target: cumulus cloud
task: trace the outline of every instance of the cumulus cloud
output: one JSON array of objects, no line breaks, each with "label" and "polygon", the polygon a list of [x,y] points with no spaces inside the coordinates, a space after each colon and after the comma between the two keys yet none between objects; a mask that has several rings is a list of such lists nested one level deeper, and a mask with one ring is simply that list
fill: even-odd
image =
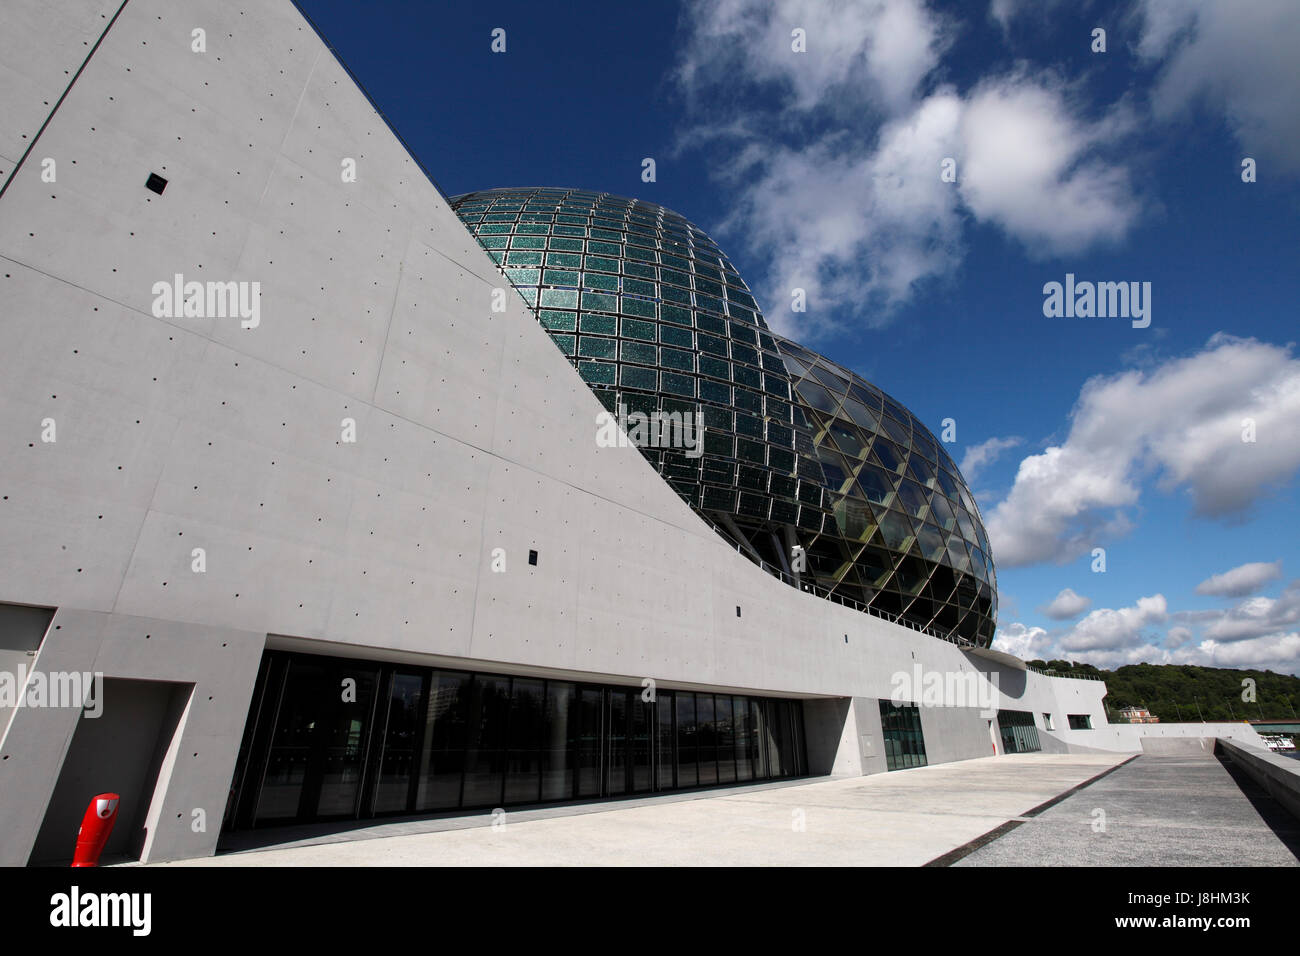
[{"label": "cumulus cloud", "polygon": [[1134,606],[1115,609],[1105,608],[1092,611],[1058,640],[1060,647],[1067,651],[1108,650],[1129,647],[1135,644],[1147,626],[1164,622],[1168,616],[1167,602],[1162,594],[1139,598]]},{"label": "cumulus cloud", "polygon": [[997,459],[1003,451],[1019,446],[1023,442],[1019,437],[999,438],[995,437],[978,444],[967,447],[958,468],[969,485],[974,479],[974,475],[984,467]]},{"label": "cumulus cloud", "polygon": [[1139,55],[1159,69],[1158,80],[1151,98],[1154,114],[1161,119],[1187,118],[1201,104],[1223,115],[1234,131],[1245,153],[1266,160],[1288,174],[1300,173],[1300,76],[1295,67],[1295,51],[1300,45],[1300,5],[1293,0],[1254,0],[1246,6],[1219,0],[1140,0],[1137,9],[1142,28],[1137,46]]},{"label": "cumulus cloud", "polygon": [[1055,620],[1063,620],[1073,618],[1087,610],[1091,605],[1091,599],[1078,594],[1068,587],[1061,590],[1051,602],[1040,610],[1044,615]]},{"label": "cumulus cloud", "polygon": [[722,173],[737,190],[733,210],[719,230],[725,235],[738,235],[771,266],[762,292],[769,322],[787,332],[791,289],[805,289],[811,317],[828,316],[831,303],[872,301],[886,307],[905,298],[916,282],[946,273],[959,258],[961,225],[954,193],[939,181],[935,145],[952,142],[958,123],[961,102],[953,95],[935,94],[907,116],[884,125],[874,150],[857,150],[853,138],[839,132],[801,148],[742,149]]},{"label": "cumulus cloud", "polygon": [[1011,654],[1022,659],[1035,659],[1052,643],[1048,634],[1042,627],[1031,627],[1018,622],[1012,622],[997,629],[992,645],[992,649]]},{"label": "cumulus cloud", "polygon": [[1182,650],[1175,654],[1175,662],[1180,663],[1192,663],[1207,666],[1267,670],[1294,674],[1300,672],[1300,633],[1290,632],[1234,643],[1221,643],[1214,640],[1203,641],[1194,647]]},{"label": "cumulus cloud", "polygon": [[1198,584],[1196,590],[1199,594],[1216,596],[1239,597],[1254,593],[1266,584],[1281,577],[1281,560],[1271,562],[1255,562],[1244,564],[1219,574],[1214,575]]},{"label": "cumulus cloud", "polygon": [[[1113,109],[1090,118],[1060,79],[1014,71],[984,80],[965,93],[939,81],[952,27],[920,0],[802,5],[794,0],[696,0],[684,16],[687,38],[674,76],[696,124],[679,134],[678,149],[704,147],[725,158],[712,164],[733,194],[731,214],[717,232],[738,237],[772,270],[760,290],[772,325],[788,333],[795,318],[788,307],[793,288],[805,289],[809,310],[797,317],[806,336],[850,320],[879,324],[922,283],[954,275],[964,256],[963,232],[969,219],[994,225],[1035,255],[1077,251],[1120,239],[1132,226],[1142,207],[1121,164],[1103,156],[1133,129],[1127,110]],[[808,53],[792,53],[790,30],[806,28]],[[941,179],[942,162],[956,162],[956,182]]]},{"label": "cumulus cloud", "polygon": [[[788,93],[795,108],[811,109],[846,92],[855,99],[867,99],[880,109],[896,112],[908,104],[921,81],[935,67],[948,35],[942,20],[929,10],[923,0],[826,0],[811,4],[796,0],[703,0],[688,5],[685,12],[688,41],[676,71],[677,82],[692,99],[742,78],[751,83],[773,84]],[[806,53],[793,52],[793,30],[803,29]]]},{"label": "cumulus cloud", "polygon": [[[1217,667],[1265,669],[1300,675],[1300,579],[1291,582],[1279,598],[1248,597],[1229,609],[1171,611],[1163,594],[1141,597],[1130,607],[1096,609],[1074,625],[1050,630],[1017,622],[1000,625],[993,646],[1026,659],[1062,657],[1110,669],[1134,663],[1189,664]],[[1066,589],[1058,597],[1079,597]],[[1158,631],[1166,624],[1168,628],[1162,636]]]},{"label": "cumulus cloud", "polygon": [[[1072,560],[1107,539],[1126,533],[1133,525],[1125,510],[1138,503],[1141,478],[1154,472],[1162,490],[1186,489],[1197,515],[1221,518],[1241,517],[1257,499],[1290,477],[1300,466],[1300,362],[1284,347],[1217,334],[1202,351],[1150,368],[1096,377],[1085,383],[1071,416],[1071,428],[1064,443],[1022,460],[1010,493],[989,513],[986,528],[1001,567]],[[1255,441],[1243,441],[1245,421],[1253,423]]]},{"label": "cumulus cloud", "polygon": [[1290,583],[1279,597],[1275,599],[1262,596],[1248,597],[1232,608],[1213,616],[1204,630],[1205,636],[1218,642],[1231,642],[1273,635],[1300,625],[1300,579]]},{"label": "cumulus cloud", "polygon": [[1121,140],[1133,127],[1127,109],[1117,108],[1095,122],[1085,120],[1069,100],[1065,86],[1040,77],[1010,76],[983,81],[967,98],[961,126],[961,198],[977,219],[997,225],[1035,256],[1075,253],[1096,244],[1113,243],[1123,238],[1135,223],[1141,207],[1123,167],[1095,155],[1099,147]]}]

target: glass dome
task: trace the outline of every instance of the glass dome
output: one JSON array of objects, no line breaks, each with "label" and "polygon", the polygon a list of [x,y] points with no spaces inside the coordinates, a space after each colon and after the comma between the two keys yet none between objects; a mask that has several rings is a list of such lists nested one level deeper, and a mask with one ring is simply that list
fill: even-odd
[{"label": "glass dome", "polygon": [[[479,191],[451,199],[454,209],[609,411],[700,415],[704,426],[702,455],[679,448],[641,447],[642,453],[681,496],[744,552],[796,584],[942,634],[988,646],[996,623],[996,579],[986,535],[976,504],[955,464],[930,432],[896,400],[831,360],[771,333],[751,292],[727,257],[706,234],[681,216],[655,204],[582,190],[531,188]],[[805,571],[791,558],[797,545],[807,557]]]}]

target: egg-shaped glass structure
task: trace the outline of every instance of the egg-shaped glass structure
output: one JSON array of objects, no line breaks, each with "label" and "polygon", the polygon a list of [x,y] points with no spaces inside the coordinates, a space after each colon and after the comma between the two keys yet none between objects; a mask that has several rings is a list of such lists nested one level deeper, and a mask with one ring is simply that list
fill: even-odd
[{"label": "egg-shaped glass structure", "polygon": [[770,332],[755,298],[724,252],[701,230],[680,215],[652,203],[583,190],[526,188],[474,192],[451,199],[452,206],[609,412],[691,415],[703,422],[703,454],[679,447],[640,447],[647,459],[687,502],[741,551],[789,583],[964,642],[988,646],[996,623],[996,578],[980,514],[968,487],[942,445],[901,403],[835,362]]}]

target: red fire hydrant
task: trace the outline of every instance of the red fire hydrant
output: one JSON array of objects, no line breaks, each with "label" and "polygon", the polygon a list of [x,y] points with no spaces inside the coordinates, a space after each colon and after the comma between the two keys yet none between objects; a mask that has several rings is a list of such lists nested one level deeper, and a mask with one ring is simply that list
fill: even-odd
[{"label": "red fire hydrant", "polygon": [[108,840],[115,822],[120,798],[117,793],[103,793],[92,798],[86,810],[79,830],[72,867],[96,867],[98,859]]}]

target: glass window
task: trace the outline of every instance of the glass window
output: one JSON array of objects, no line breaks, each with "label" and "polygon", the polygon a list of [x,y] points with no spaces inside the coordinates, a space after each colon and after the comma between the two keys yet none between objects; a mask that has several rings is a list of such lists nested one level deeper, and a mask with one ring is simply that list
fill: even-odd
[{"label": "glass window", "polygon": [[656,704],[658,733],[657,746],[657,768],[655,785],[657,790],[668,790],[676,787],[675,774],[676,759],[675,755],[674,704],[674,692],[658,692]]},{"label": "glass window", "polygon": [[696,720],[696,695],[691,692],[675,692],[677,736],[677,778],[679,787],[693,787],[699,784],[697,757],[698,726]]},{"label": "glass window", "polygon": [[394,673],[391,678],[388,699],[388,711],[375,797],[375,813],[410,810],[412,794],[412,782],[418,756],[416,746],[419,737],[424,688],[423,674]]},{"label": "glass window", "polygon": [[422,764],[423,772],[417,788],[416,809],[423,810],[453,808],[459,805],[465,753],[472,674],[457,672],[434,671],[430,690]]},{"label": "glass window", "polygon": [[611,689],[608,693],[609,706],[606,725],[607,765],[606,794],[617,795],[626,792],[628,788],[629,750],[629,693],[620,689]]},{"label": "glass window", "polygon": [[[627,387],[650,391],[656,391],[658,374],[654,369],[625,365],[621,367],[620,378],[621,384]],[[624,343],[625,348],[633,343]],[[652,352],[654,347],[646,347]]]},{"label": "glass window", "polygon": [[623,361],[628,361],[646,365],[657,365],[657,350],[655,346],[641,342],[625,341],[620,344],[620,356]]},{"label": "glass window", "polygon": [[540,304],[542,308],[576,309],[578,304],[578,292],[574,290],[546,289],[541,291]]},{"label": "glass window", "polygon": [[543,723],[544,681],[540,679],[515,677],[512,684],[509,730],[509,752],[506,770],[505,802],[509,803],[536,802],[540,795],[543,748]]},{"label": "glass window", "polygon": [[697,749],[699,764],[699,783],[702,787],[718,783],[717,754],[717,733],[713,694],[696,694],[698,736],[697,734]]},{"label": "glass window", "polygon": [[715,700],[715,717],[718,777],[718,783],[733,783],[736,779],[736,737],[734,723],[733,699],[727,695],[716,695]]},{"label": "glass window", "polygon": [[575,764],[578,776],[578,793],[580,797],[601,795],[602,744],[603,738],[603,692],[599,688],[583,686],[578,689],[576,713],[578,732],[578,739]]},{"label": "glass window", "polygon": [[467,744],[463,807],[494,806],[501,802],[506,758],[506,734],[510,705],[509,678],[476,675],[471,686],[467,730]]},{"label": "glass window", "polygon": [[577,699],[575,684],[549,680],[547,684],[545,713],[542,725],[543,764],[541,798],[546,801],[569,799],[575,795],[575,772],[578,741]]}]

